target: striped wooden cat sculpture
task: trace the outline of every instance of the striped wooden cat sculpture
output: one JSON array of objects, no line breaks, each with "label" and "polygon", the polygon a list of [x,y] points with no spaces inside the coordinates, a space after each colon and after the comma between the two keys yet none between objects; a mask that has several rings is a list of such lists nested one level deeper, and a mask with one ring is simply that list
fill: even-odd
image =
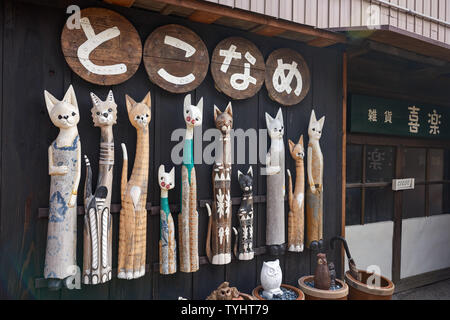
[{"label": "striped wooden cat sculpture", "polygon": [[48,281],[49,290],[59,290],[63,284],[67,287],[71,287],[73,276],[77,273],[76,254],[77,216],[77,190],[79,185],[81,170],[81,145],[77,127],[80,118],[76,96],[72,86],[70,86],[61,102],[48,92],[44,91],[45,100],[49,115],[53,124],[60,129],[58,136],[49,147],[48,152],[49,175],[51,176],[49,207],[49,214],[46,251],[44,271],[44,276]]},{"label": "striped wooden cat sculpture", "polygon": [[118,278],[123,279],[135,279],[141,277],[145,274],[146,256],[146,240],[147,218],[146,206],[149,168],[149,124],[151,120],[151,98],[149,91],[140,104],[136,102],[126,94],[126,105],[130,122],[137,129],[137,134],[136,155],[131,177],[127,181],[128,169],[128,157],[125,144],[121,144],[123,152],[123,163],[121,183],[121,201],[122,207],[120,213],[119,246],[118,269]]},{"label": "striped wooden cat sculpture", "polygon": [[202,122],[203,98],[200,99],[197,105],[192,105],[191,100],[191,95],[187,94],[184,100],[183,115],[186,125],[186,131],[183,150],[183,162],[181,172],[182,178],[181,189],[181,212],[178,217],[179,237],[180,272],[196,272],[199,268],[198,241],[198,222],[197,199],[197,194],[196,173],[194,165],[194,149],[193,147],[194,127],[201,126]]},{"label": "striped wooden cat sculpture", "polygon": [[288,216],[288,251],[293,252],[302,252],[304,248],[304,169],[304,159],[305,151],[304,153],[303,135],[301,135],[297,145],[289,139],[288,141],[291,157],[295,160],[296,172],[295,188],[293,192],[291,172],[287,169],[289,187],[288,190],[288,197],[290,210]]},{"label": "striped wooden cat sculpture", "polygon": [[112,220],[110,212],[114,162],[114,149],[113,126],[116,122],[117,118],[117,108],[112,91],[110,90],[105,101],[100,100],[94,93],[90,93],[93,105],[91,110],[94,126],[99,127],[101,131],[100,144],[99,171],[96,190],[92,194],[92,172],[89,160],[85,154],[86,170],[85,190],[84,201],[85,206],[84,227],[83,284],[93,284],[104,283],[112,279]]},{"label": "striped wooden cat sculpture", "polygon": [[274,255],[284,254],[285,250],[285,213],[284,208],[285,186],[285,151],[283,139],[284,132],[284,128],[282,112],[280,107],[275,118],[273,118],[267,113],[265,114],[268,133],[271,139],[271,144],[270,149],[266,157],[267,192],[266,213],[267,217],[266,224],[266,243],[269,254]]},{"label": "striped wooden cat sculpture", "polygon": [[307,247],[313,250],[323,250],[323,155],[320,147],[319,140],[321,137],[325,116],[317,120],[313,109],[312,111],[308,129],[309,140],[307,152],[307,164],[308,186],[306,196]]},{"label": "striped wooden cat sculpture", "polygon": [[206,250],[207,256],[211,264],[220,265],[231,263],[231,238],[232,204],[230,192],[232,166],[231,165],[231,139],[230,134],[233,123],[232,107],[230,102],[223,113],[214,105],[214,117],[216,128],[220,130],[221,134],[221,148],[216,149],[216,158],[212,173],[213,191],[213,211],[207,203],[209,219],[206,244]]},{"label": "striped wooden cat sculpture", "polygon": [[176,273],[176,250],[175,233],[174,222],[169,208],[168,195],[168,191],[175,187],[175,167],[168,173],[165,172],[164,165],[160,165],[158,172],[158,182],[161,190],[160,205],[160,233],[159,248],[160,270],[160,274],[166,275]]}]

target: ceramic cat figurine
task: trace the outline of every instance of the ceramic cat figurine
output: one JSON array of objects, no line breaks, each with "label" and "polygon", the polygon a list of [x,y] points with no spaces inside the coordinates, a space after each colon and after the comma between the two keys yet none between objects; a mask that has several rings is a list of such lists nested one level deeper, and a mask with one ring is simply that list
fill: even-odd
[{"label": "ceramic cat figurine", "polygon": [[231,141],[230,134],[233,124],[233,116],[231,102],[230,102],[223,113],[214,105],[214,117],[216,128],[220,130],[221,134],[221,148],[216,154],[216,159],[214,164],[212,173],[213,191],[213,211],[207,203],[207,208],[209,216],[208,230],[206,244],[206,252],[210,263],[218,265],[223,265],[231,262],[231,237],[232,205],[230,189],[232,168],[231,163]]},{"label": "ceramic cat figurine", "polygon": [[293,191],[291,174],[289,168],[287,171],[289,189],[288,187],[289,206],[290,210],[288,216],[288,251],[295,252],[302,252],[304,248],[304,169],[304,154],[305,156],[303,141],[303,135],[301,135],[297,144],[296,144],[290,140],[288,140],[291,157],[295,160],[296,168],[296,176],[294,193]]},{"label": "ceramic cat figurine", "polygon": [[268,133],[271,139],[271,146],[266,158],[267,191],[266,212],[267,217],[266,226],[266,243],[269,254],[274,255],[284,254],[285,250],[285,217],[284,208],[285,186],[285,152],[283,139],[284,129],[282,112],[280,108],[275,118],[273,118],[267,113],[265,114]]},{"label": "ceramic cat figurine", "polygon": [[263,262],[263,266],[261,272],[260,278],[261,284],[263,288],[262,296],[267,299],[271,299],[275,296],[284,294],[280,288],[282,281],[282,273],[278,259],[267,262]]},{"label": "ceramic cat figurine", "polygon": [[321,250],[323,247],[323,157],[320,146],[319,139],[321,138],[325,117],[324,115],[320,120],[317,120],[313,109],[312,111],[308,129],[309,140],[307,152],[307,164],[308,186],[306,196],[307,245],[307,247],[313,250]]},{"label": "ceramic cat figurine", "polygon": [[197,192],[196,173],[194,165],[194,144],[193,140],[194,134],[194,127],[201,126],[202,122],[203,102],[203,98],[200,99],[196,106],[191,104],[191,95],[187,94],[184,100],[183,115],[186,125],[186,131],[183,150],[183,162],[181,172],[182,177],[181,190],[181,212],[178,217],[179,238],[180,272],[196,272],[199,268],[198,241],[198,222],[197,199]]},{"label": "ceramic cat figurine", "polygon": [[238,239],[235,243],[234,254],[240,260],[250,260],[254,258],[253,241],[253,193],[252,189],[253,181],[253,173],[251,165],[246,174],[244,174],[238,170],[238,180],[243,194],[239,210],[237,215],[239,222],[239,231],[234,228],[233,229]]},{"label": "ceramic cat figurine", "polygon": [[112,220],[110,212],[114,162],[114,149],[113,126],[116,122],[117,118],[117,108],[112,91],[110,90],[105,101],[100,100],[94,93],[90,93],[93,105],[91,110],[94,126],[99,127],[101,131],[100,144],[99,171],[96,190],[92,193],[92,172],[89,160],[85,154],[86,172],[84,203],[85,207],[84,225],[83,276],[83,284],[93,284],[104,283],[112,279]]},{"label": "ceramic cat figurine", "polygon": [[314,287],[318,289],[325,290],[329,290],[331,282],[330,277],[327,261],[326,255],[323,253],[318,253],[317,256],[317,264],[314,277]]},{"label": "ceramic cat figurine", "polygon": [[145,274],[146,258],[146,244],[147,212],[146,207],[149,167],[149,124],[151,120],[151,98],[149,91],[140,104],[136,102],[126,94],[126,105],[130,122],[137,129],[137,139],[135,160],[131,176],[127,181],[128,171],[128,157],[125,144],[121,144],[123,152],[123,162],[121,184],[121,201],[122,207],[120,213],[119,246],[118,269],[118,279],[135,279],[141,277]]},{"label": "ceramic cat figurine", "polygon": [[175,167],[168,173],[166,173],[164,165],[160,165],[158,172],[158,182],[161,190],[160,205],[160,233],[159,248],[160,270],[160,274],[171,274],[176,273],[176,253],[175,230],[173,219],[169,208],[168,195],[168,191],[175,187]]},{"label": "ceramic cat figurine", "polygon": [[60,129],[59,134],[48,149],[49,173],[51,177],[49,205],[49,215],[44,273],[44,277],[48,280],[48,286],[50,290],[57,290],[61,288],[63,279],[66,287],[71,283],[72,277],[77,271],[76,254],[77,220],[77,191],[79,184],[81,172],[81,145],[77,127],[80,117],[77,101],[72,85],[70,85],[62,100],[58,100],[48,92],[44,91],[45,100],[50,119],[54,125]]}]

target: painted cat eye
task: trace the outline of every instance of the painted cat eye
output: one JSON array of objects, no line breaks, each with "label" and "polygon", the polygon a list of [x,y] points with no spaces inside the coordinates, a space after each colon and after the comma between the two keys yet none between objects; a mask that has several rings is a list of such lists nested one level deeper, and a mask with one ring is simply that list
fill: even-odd
[{"label": "painted cat eye", "polygon": [[58,119],[62,119],[62,116],[60,115],[58,115]]},{"label": "painted cat eye", "polygon": [[108,112],[112,112],[112,108],[110,108],[109,107]]},{"label": "painted cat eye", "polygon": [[74,112],[72,112],[72,116],[75,116],[77,114]]}]

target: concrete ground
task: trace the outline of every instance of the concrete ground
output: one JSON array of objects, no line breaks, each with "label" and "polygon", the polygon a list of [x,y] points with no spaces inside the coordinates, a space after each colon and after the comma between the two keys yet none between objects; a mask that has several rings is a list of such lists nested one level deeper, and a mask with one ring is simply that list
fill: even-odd
[{"label": "concrete ground", "polygon": [[450,279],[443,281],[439,282],[429,285],[413,289],[398,293],[393,295],[393,300],[450,300]]}]

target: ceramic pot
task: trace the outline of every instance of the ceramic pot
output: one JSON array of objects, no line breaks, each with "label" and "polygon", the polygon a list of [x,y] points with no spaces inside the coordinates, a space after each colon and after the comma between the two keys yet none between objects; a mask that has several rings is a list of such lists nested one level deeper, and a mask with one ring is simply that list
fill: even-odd
[{"label": "ceramic pot", "polygon": [[[286,289],[289,289],[296,292],[298,296],[296,300],[305,300],[305,296],[303,292],[300,289],[290,285],[285,284],[281,284],[281,288],[282,287]],[[259,296],[259,292],[262,288],[262,286],[260,285],[253,289],[252,294],[255,299],[256,297],[256,300],[267,300],[260,295]]]},{"label": "ceramic pot", "polygon": [[385,277],[380,276],[381,283],[380,287],[371,288],[366,284],[367,280],[372,274],[366,272],[362,270],[357,270],[362,277],[362,281],[359,281],[353,278],[348,270],[345,274],[345,282],[349,285],[349,289],[348,300],[391,300],[395,289],[395,286],[393,282]]},{"label": "ceramic pot", "polygon": [[347,284],[342,280],[336,279],[336,282],[342,286],[342,288],[335,290],[323,290],[312,287],[306,284],[306,282],[312,282],[314,279],[314,275],[307,275],[309,276],[304,276],[299,279],[298,282],[300,289],[304,292],[306,300],[347,300],[347,296],[349,291]]}]

